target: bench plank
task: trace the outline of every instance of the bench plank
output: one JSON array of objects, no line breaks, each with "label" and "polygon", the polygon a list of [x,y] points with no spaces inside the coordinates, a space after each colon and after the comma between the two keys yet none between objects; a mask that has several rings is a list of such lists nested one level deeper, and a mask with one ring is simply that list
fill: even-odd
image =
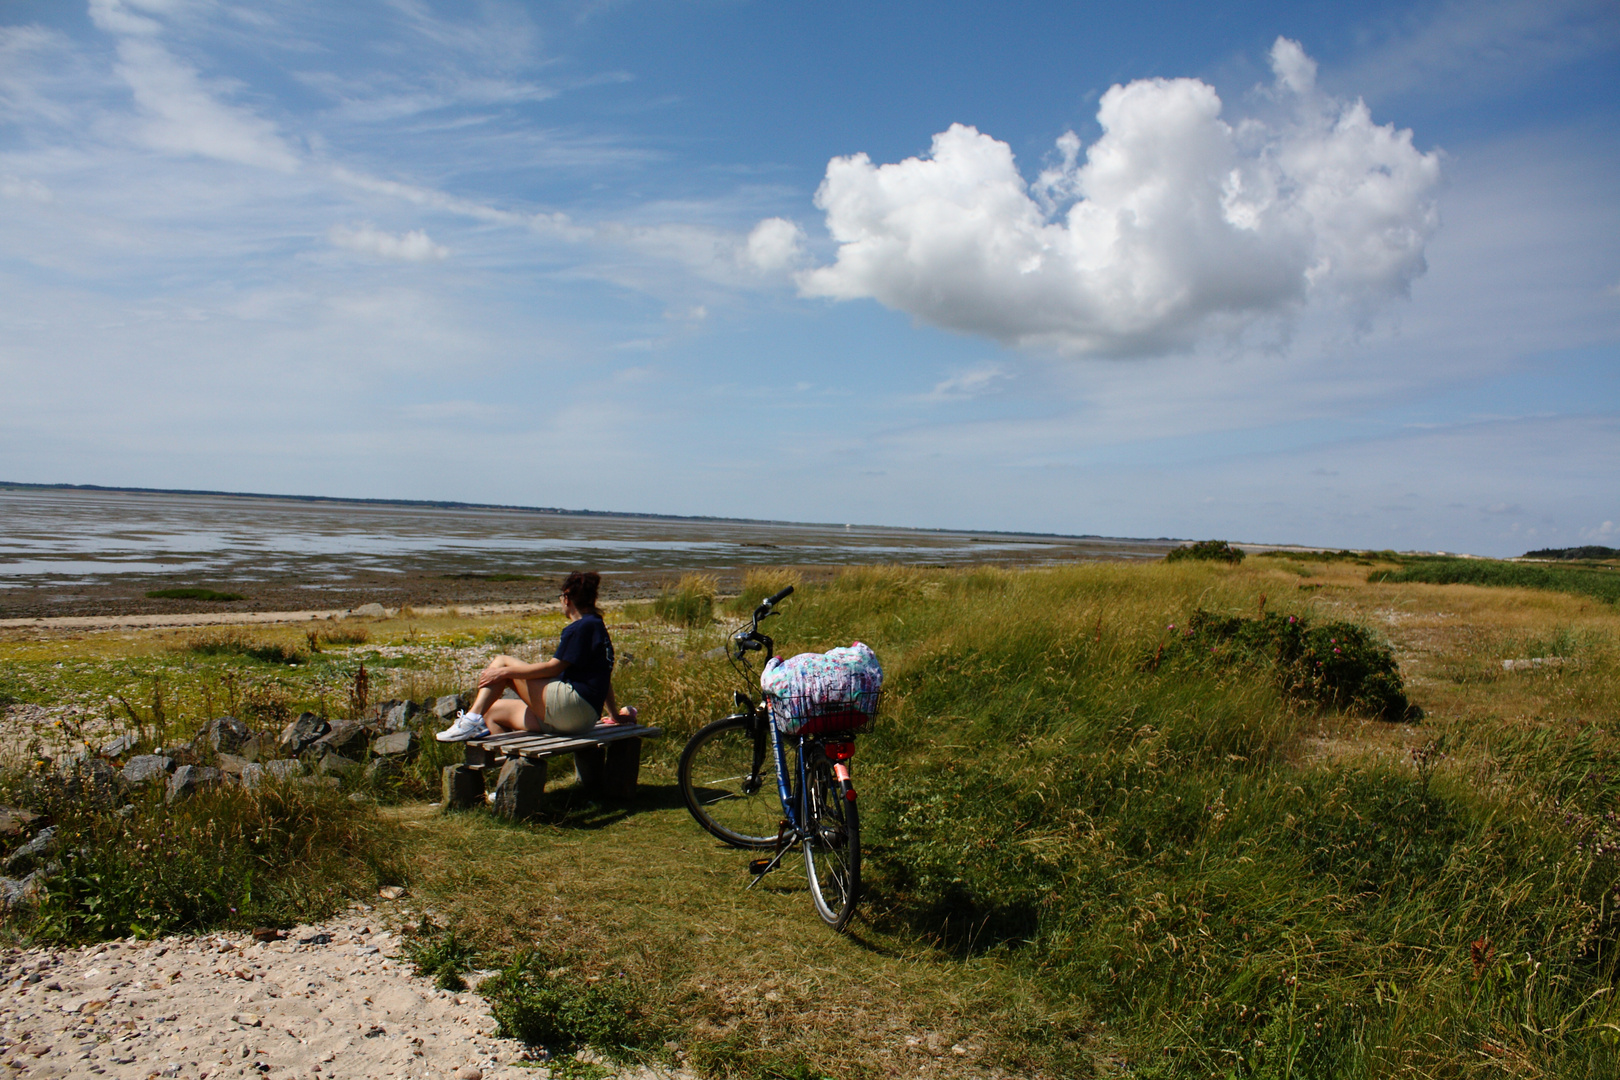
[{"label": "bench plank", "polygon": [[587,734],[578,736],[532,732],[512,732],[466,741],[466,764],[474,768],[493,768],[507,758],[518,757],[537,759],[599,747],[625,739],[662,736],[662,728],[631,724],[600,724]]}]

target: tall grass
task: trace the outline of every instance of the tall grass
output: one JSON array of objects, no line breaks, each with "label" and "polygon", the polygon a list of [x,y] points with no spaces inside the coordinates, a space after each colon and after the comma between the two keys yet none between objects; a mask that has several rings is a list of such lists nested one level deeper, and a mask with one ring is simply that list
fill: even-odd
[{"label": "tall grass", "polygon": [[714,576],[705,574],[684,574],[676,586],[663,589],[653,601],[653,610],[658,617],[675,624],[690,627],[706,626],[712,621],[717,582]]},{"label": "tall grass", "polygon": [[1487,1076],[1520,1062],[1547,1075],[1608,1077],[1620,1069],[1611,1027],[1620,1015],[1607,990],[1615,974],[1620,867],[1605,841],[1616,760],[1596,737],[1573,762],[1548,748],[1501,748],[1512,768],[1466,776],[1431,747],[1416,762],[1311,760],[1300,755],[1302,732],[1316,728],[1320,705],[1299,699],[1265,671],[1246,666],[1148,665],[1166,631],[1197,609],[1255,611],[1254,582],[1229,570],[1183,563],[1169,566],[946,574],[912,570],[852,570],[828,588],[805,588],[776,632],[797,647],[825,648],[859,634],[887,665],[889,715],[856,759],[868,810],[872,916],[880,926],[920,934],[954,950],[1001,952],[1090,1006],[1129,1052],[1134,1076]]}]

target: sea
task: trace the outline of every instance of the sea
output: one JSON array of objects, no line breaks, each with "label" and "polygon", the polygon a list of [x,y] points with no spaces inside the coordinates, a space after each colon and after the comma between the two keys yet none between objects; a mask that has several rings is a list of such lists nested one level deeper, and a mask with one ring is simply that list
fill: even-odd
[{"label": "sea", "polygon": [[243,584],[270,580],[333,583],[379,572],[453,575],[552,574],[586,566],[602,570],[731,570],[761,565],[841,565],[889,563],[950,566],[988,563],[1026,565],[1089,560],[1129,560],[1161,557],[1174,541],[976,531],[912,529],[845,523],[812,524],[377,501],[350,501],[237,494],[0,486],[0,588],[121,582],[150,578]]}]

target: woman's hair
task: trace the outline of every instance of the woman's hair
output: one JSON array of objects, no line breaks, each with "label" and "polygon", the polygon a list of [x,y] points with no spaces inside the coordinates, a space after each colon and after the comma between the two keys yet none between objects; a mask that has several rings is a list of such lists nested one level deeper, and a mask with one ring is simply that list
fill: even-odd
[{"label": "woman's hair", "polygon": [[573,571],[568,576],[562,586],[562,595],[566,597],[577,611],[592,611],[596,609],[597,597],[601,578],[598,572],[589,572]]}]

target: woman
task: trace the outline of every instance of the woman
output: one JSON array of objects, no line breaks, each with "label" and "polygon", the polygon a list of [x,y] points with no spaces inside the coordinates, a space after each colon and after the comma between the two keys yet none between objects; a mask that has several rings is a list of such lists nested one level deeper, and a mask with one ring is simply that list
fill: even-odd
[{"label": "woman", "polygon": [[[605,704],[612,722],[634,722],[635,710],[618,708],[611,681],[614,658],[612,642],[596,604],[601,575],[596,573],[573,571],[563,583],[561,597],[564,611],[571,621],[564,629],[553,658],[533,665],[505,655],[496,657],[479,675],[479,689],[471,710],[461,713],[450,727],[435,736],[441,742],[463,741],[519,730],[577,735],[589,732],[598,722]],[[507,688],[519,695],[517,700],[502,698]]]}]

